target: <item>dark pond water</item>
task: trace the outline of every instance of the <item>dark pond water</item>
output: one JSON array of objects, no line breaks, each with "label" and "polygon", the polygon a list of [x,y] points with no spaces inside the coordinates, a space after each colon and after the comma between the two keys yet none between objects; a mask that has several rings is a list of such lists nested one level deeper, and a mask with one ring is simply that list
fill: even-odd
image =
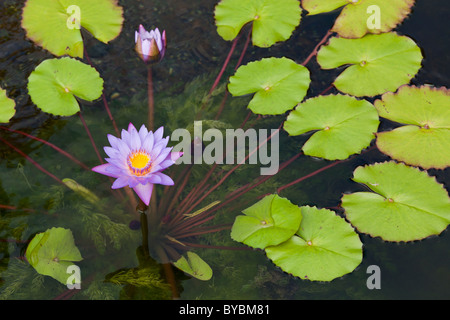
[{"label": "dark pond water", "polygon": [[[7,145],[0,144],[0,299],[169,299],[167,290],[112,283],[104,280],[119,271],[134,269],[144,264],[138,252],[140,247],[140,232],[127,227],[136,219],[125,204],[110,195],[110,182],[104,177],[82,169],[47,146],[20,135],[0,130],[0,136],[21,150],[57,177],[74,179],[100,197],[107,208],[104,212],[97,212],[85,201],[62,187]],[[147,72],[134,50],[134,33],[139,24],[166,30],[168,41],[166,56],[153,70],[157,126],[164,125],[168,134],[177,128],[192,125],[203,98],[211,87],[229,51],[231,43],[223,40],[216,32],[213,14],[217,1],[207,0],[184,1],[176,0],[119,0],[124,9],[124,27],[119,37],[106,46],[85,34],[85,45],[90,60],[105,81],[104,93],[119,128],[127,128],[129,121],[140,126],[147,113]],[[276,267],[259,251],[206,249],[198,248],[197,252],[213,269],[213,279],[203,282],[176,272],[180,299],[450,299],[450,238],[447,230],[440,235],[412,243],[391,243],[361,235],[364,246],[363,262],[355,271],[329,283],[304,281],[286,274]],[[0,4],[0,85],[16,103],[17,114],[6,127],[20,130],[49,141],[74,155],[90,167],[98,165],[99,161],[78,116],[59,118],[43,113],[32,103],[27,91],[27,77],[40,62],[53,56],[27,39],[20,23],[24,1],[3,0]],[[449,87],[449,4],[444,0],[418,0],[412,14],[397,30],[415,40],[424,52],[423,67],[411,83]],[[79,264],[82,271],[82,290],[73,292],[51,278],[39,276],[23,259],[27,244],[33,235],[55,226],[71,228],[84,259]],[[343,193],[357,191],[361,188],[350,180],[356,166],[389,159],[374,149],[351,159],[305,181],[284,190],[281,195],[296,204],[332,208],[338,206]],[[301,63],[331,27],[338,12],[312,17],[305,17],[290,39],[267,49],[249,47],[241,64],[269,56],[285,56]],[[242,209],[256,201],[258,196],[275,191],[278,187],[325,165],[325,161],[302,157],[260,187],[219,211],[213,223],[219,225],[232,222]],[[106,134],[115,132],[100,100],[82,105],[83,116],[98,147],[108,145]],[[251,168],[244,168],[231,177],[228,182],[216,190],[203,204],[218,200],[238,186],[256,178]],[[222,121],[238,127],[249,111],[245,110],[248,97],[228,99]],[[316,62],[307,65],[314,78],[308,96],[316,96],[332,83],[336,71],[320,72]],[[236,246],[226,230],[194,239],[199,245]],[[284,134],[280,137],[282,160],[287,160],[297,153],[305,138],[293,139]],[[366,285],[369,265],[378,265],[381,271],[381,289],[369,290]],[[221,84],[231,75],[246,42],[244,35],[238,42]],[[284,117],[271,117],[253,122],[256,127],[277,128]],[[206,165],[194,168],[192,179],[186,190],[195,186],[209,169]],[[448,170],[429,172],[448,187],[450,175]],[[212,100],[213,111],[221,104],[224,86]],[[214,119],[214,114],[206,114],[204,119]],[[147,266],[156,270],[160,267],[155,263]]]}]

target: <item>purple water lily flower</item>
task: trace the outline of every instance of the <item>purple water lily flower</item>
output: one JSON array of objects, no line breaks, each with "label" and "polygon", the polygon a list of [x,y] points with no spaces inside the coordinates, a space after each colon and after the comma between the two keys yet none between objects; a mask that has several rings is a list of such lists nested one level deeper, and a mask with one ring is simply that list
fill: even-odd
[{"label": "purple water lily flower", "polygon": [[136,50],[139,55],[144,62],[149,63],[155,63],[161,61],[164,56],[166,48],[166,38],[165,29],[162,34],[162,36],[158,28],[149,32],[145,30],[141,23],[139,27],[139,31],[135,31]]},{"label": "purple water lily flower", "polygon": [[163,126],[154,132],[148,130],[143,124],[139,131],[130,123],[127,131],[122,129],[121,139],[109,134],[108,137],[111,147],[105,146],[104,150],[109,157],[105,159],[108,163],[97,166],[91,169],[94,171],[112,177],[117,178],[112,185],[112,189],[116,189],[128,186],[134,190],[142,201],[148,206],[149,204],[154,184],[169,185],[175,184],[170,177],[162,173],[163,170],[174,164],[177,159],[182,156],[183,152],[171,152],[172,147],[167,147],[169,137],[163,138]]}]

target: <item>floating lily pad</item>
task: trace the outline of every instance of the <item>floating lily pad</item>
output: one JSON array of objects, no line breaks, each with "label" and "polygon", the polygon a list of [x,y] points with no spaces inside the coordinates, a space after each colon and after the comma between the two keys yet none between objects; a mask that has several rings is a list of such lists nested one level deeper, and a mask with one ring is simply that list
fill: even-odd
[{"label": "floating lily pad", "polygon": [[122,29],[123,17],[123,9],[117,4],[117,0],[28,0],[23,10],[22,21],[22,26],[26,31],[27,35],[31,40],[45,49],[58,56],[67,55],[74,57],[83,57],[84,50],[80,27],[84,28],[90,32],[95,38],[102,42],[107,43],[117,37],[120,33]]},{"label": "floating lily pad", "polygon": [[278,245],[265,248],[267,256],[278,266],[284,271],[300,278],[315,281],[330,281],[353,271],[362,262],[362,244],[357,233],[354,231],[353,227],[342,218],[338,216],[332,211],[325,209],[317,209],[316,207],[302,206],[301,210],[303,218],[299,230],[288,240]]},{"label": "floating lily pad", "polygon": [[420,49],[413,40],[405,36],[400,36],[392,32],[378,35],[368,35],[359,39],[349,39],[333,37],[326,46],[322,46],[317,55],[317,61],[323,69],[332,69],[346,65],[350,65],[334,80],[334,86],[342,92],[357,96],[375,96],[389,91],[394,92],[402,85],[409,83],[421,67],[422,55]]},{"label": "floating lily pad", "polygon": [[291,35],[295,28],[299,25],[301,18],[301,9],[298,0],[221,0],[215,8],[215,18],[218,34],[225,40],[233,40],[239,33],[242,27],[247,23],[252,22],[252,41],[255,46],[264,47],[269,47],[278,42],[287,40]]},{"label": "floating lily pad", "polygon": [[307,68],[287,58],[265,58],[261,60],[252,62],[240,67],[230,79],[228,89],[233,96],[238,96],[255,93],[248,106],[254,113],[268,115],[272,115],[281,114],[295,107],[306,95],[310,81],[310,74]]},{"label": "floating lily pad", "polygon": [[397,128],[391,131],[377,133],[377,147],[384,153],[397,160],[427,169],[434,168],[443,169],[450,166],[450,91],[446,88],[435,88],[428,86],[417,87],[413,86],[402,86],[397,93],[385,93],[380,100],[375,100],[375,106],[381,117],[406,125]]},{"label": "floating lily pad", "polygon": [[284,125],[284,129],[291,135],[299,135],[311,131],[316,131],[303,146],[302,149],[306,155],[323,158],[330,160],[345,159],[351,155],[360,152],[363,148],[367,147],[374,138],[379,124],[378,115],[375,109],[371,103],[365,100],[358,100],[352,96],[338,95],[319,96],[307,100],[297,106],[295,110],[291,111]]},{"label": "floating lily pad", "polygon": [[[391,31],[407,17],[411,11],[411,9],[414,4],[415,0],[322,0],[302,0],[302,7],[308,11],[309,15],[313,15],[332,11],[339,8],[344,7],[331,30],[337,33],[342,37],[349,38],[359,38],[368,33],[373,33],[377,34]],[[371,19],[379,19],[379,25]]]},{"label": "floating lily pad", "polygon": [[0,88],[0,123],[7,123],[14,116],[15,112],[15,101],[7,97],[6,92],[5,90]]},{"label": "floating lily pad", "polygon": [[275,245],[287,240],[297,231],[302,219],[301,211],[299,207],[291,203],[288,199],[282,198],[274,194],[265,197],[261,200],[243,211],[244,215],[237,216],[233,225],[231,232],[231,238],[254,248],[262,249],[268,246]]},{"label": "floating lily pad", "polygon": [[196,254],[196,253],[188,251],[187,254],[187,259],[183,256],[177,261],[173,263],[176,267],[188,274],[200,280],[206,281],[211,279],[213,272],[209,265]]},{"label": "floating lily pad", "polygon": [[450,199],[444,187],[426,173],[417,168],[391,161],[362,167],[358,167],[354,172],[353,180],[369,187],[373,192],[359,192],[344,195],[342,199],[342,206],[345,210],[346,217],[360,232],[369,234],[374,237],[378,236],[387,241],[410,241],[422,239],[432,235],[440,234],[450,224]]},{"label": "floating lily pad", "polygon": [[60,116],[70,116],[81,110],[76,97],[89,101],[93,101],[101,96],[103,89],[103,81],[97,71],[93,68],[77,60],[65,56],[64,58],[44,60],[31,74],[28,80],[28,90],[32,100],[37,106],[45,112]]},{"label": "floating lily pad", "polygon": [[83,260],[78,248],[75,245],[74,239],[72,233],[69,229],[59,228],[51,228],[44,232],[36,234],[29,244],[25,255],[28,261],[35,269],[40,274],[47,275],[55,279],[64,284],[67,284],[67,280],[71,273],[68,273],[68,267],[74,265],[74,262]]}]

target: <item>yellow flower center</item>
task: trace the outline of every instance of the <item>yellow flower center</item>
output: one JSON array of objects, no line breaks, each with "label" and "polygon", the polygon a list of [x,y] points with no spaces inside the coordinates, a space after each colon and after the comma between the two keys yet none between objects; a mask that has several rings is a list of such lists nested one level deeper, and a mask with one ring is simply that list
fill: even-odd
[{"label": "yellow flower center", "polygon": [[128,160],[128,165],[131,172],[133,174],[137,176],[142,176],[150,172],[151,168],[151,158],[149,154],[144,151],[140,150],[139,151],[133,152],[129,155]]}]

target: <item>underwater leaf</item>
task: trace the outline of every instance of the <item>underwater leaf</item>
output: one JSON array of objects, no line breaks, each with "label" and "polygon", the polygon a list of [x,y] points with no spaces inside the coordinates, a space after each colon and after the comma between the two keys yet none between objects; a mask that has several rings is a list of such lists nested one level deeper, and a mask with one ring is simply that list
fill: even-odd
[{"label": "underwater leaf", "polygon": [[212,275],[212,270],[209,265],[196,254],[196,253],[188,251],[186,259],[183,255],[180,259],[173,263],[176,267],[188,274],[200,280],[206,281],[211,279]]},{"label": "underwater leaf", "polygon": [[13,99],[8,98],[6,94],[6,90],[0,88],[0,123],[7,123],[14,116],[15,112],[15,103]]},{"label": "underwater leaf", "polygon": [[350,224],[330,210],[306,206],[301,206],[301,210],[303,218],[299,230],[288,240],[278,245],[267,247],[265,250],[268,257],[270,259],[284,271],[300,278],[315,281],[330,281],[345,274],[352,272],[362,261],[362,244],[358,235]]},{"label": "underwater leaf", "polygon": [[345,210],[346,217],[360,232],[369,234],[374,237],[378,236],[387,241],[408,241],[419,240],[432,235],[438,235],[450,224],[450,199],[445,188],[425,172],[401,163],[390,161],[357,168],[354,172],[353,180],[370,188],[373,192],[358,192],[351,194],[347,194],[342,197],[342,206]]},{"label": "underwater leaf", "polygon": [[341,7],[345,6],[336,20],[334,25],[331,30],[339,34],[339,36],[346,38],[359,38],[368,33],[373,33],[377,34],[391,31],[407,17],[411,11],[411,9],[414,4],[415,0],[318,0],[302,0],[302,7],[308,11],[309,15],[313,15],[332,11]]},{"label": "underwater leaf", "polygon": [[80,27],[84,28],[90,32],[94,37],[102,42],[107,43],[117,37],[120,33],[122,29],[123,17],[123,9],[117,4],[117,0],[28,0],[25,5],[22,16],[22,26],[26,31],[27,37],[45,49],[58,56],[67,55],[74,57],[83,57],[84,50]]},{"label": "underwater leaf", "polygon": [[89,202],[93,204],[97,205],[100,203],[100,199],[91,191],[78,183],[74,180],[72,179],[66,178],[61,181],[66,185],[66,186],[75,192],[80,195]]},{"label": "underwater leaf", "polygon": [[44,60],[31,74],[28,80],[28,88],[32,101],[41,109],[45,112],[60,116],[70,116],[80,111],[80,107],[75,96],[83,100],[92,101],[100,97],[103,90],[103,81],[98,73],[94,68],[75,59],[64,57],[64,58]]},{"label": "underwater leaf", "polygon": [[409,83],[421,67],[422,55],[420,49],[413,40],[405,36],[400,36],[393,32],[376,35],[367,35],[360,39],[349,39],[332,37],[327,45],[321,47],[317,56],[317,61],[323,69],[333,69],[343,66],[350,65],[334,80],[334,86],[342,92],[359,97],[364,96],[375,96],[389,91],[393,92],[402,85]]},{"label": "underwater leaf", "polygon": [[48,275],[66,285],[67,280],[71,273],[67,273],[67,268],[73,265],[75,261],[81,261],[82,257],[78,249],[75,245],[74,239],[71,230],[62,228],[51,228],[42,233],[36,234],[29,244],[25,255],[28,261],[35,269],[39,274]]},{"label": "underwater leaf", "polygon": [[295,0],[222,0],[217,5],[215,9],[215,20],[218,34],[225,40],[233,40],[239,33],[242,27],[247,23],[252,22],[252,39],[253,45],[261,47],[269,47],[278,42],[287,40],[291,35],[295,28],[299,25],[301,18],[301,9],[299,1]]},{"label": "underwater leaf", "polygon": [[359,152],[364,148],[369,146],[379,125],[378,114],[372,104],[365,100],[358,100],[354,97],[338,94],[311,98],[300,104],[290,113],[284,124],[284,129],[291,135],[299,135],[311,131],[317,130],[301,148],[306,155],[323,158],[330,160],[345,159],[351,155]]},{"label": "underwater leaf", "polygon": [[228,86],[230,93],[234,96],[238,96],[255,93],[248,106],[255,114],[274,115],[281,114],[295,107],[295,105],[305,97],[310,83],[310,74],[307,68],[298,64],[291,60],[283,57],[284,58],[265,58],[261,60],[252,62],[240,67],[233,76],[230,77],[230,82]]},{"label": "underwater leaf", "polygon": [[265,197],[258,202],[243,211],[244,215],[237,216],[231,230],[231,238],[254,248],[258,248],[262,249],[268,246],[275,245],[287,240],[297,231],[302,219],[300,208],[289,201],[289,200],[274,194]]},{"label": "underwater leaf", "polygon": [[419,166],[426,169],[434,168],[443,169],[450,166],[450,90],[446,88],[436,88],[428,86],[417,87],[413,86],[403,86],[395,93],[385,93],[380,100],[375,100],[375,106],[381,117],[406,125],[397,128],[391,131],[377,133],[377,146],[381,151],[394,159],[399,160],[411,165]]}]

